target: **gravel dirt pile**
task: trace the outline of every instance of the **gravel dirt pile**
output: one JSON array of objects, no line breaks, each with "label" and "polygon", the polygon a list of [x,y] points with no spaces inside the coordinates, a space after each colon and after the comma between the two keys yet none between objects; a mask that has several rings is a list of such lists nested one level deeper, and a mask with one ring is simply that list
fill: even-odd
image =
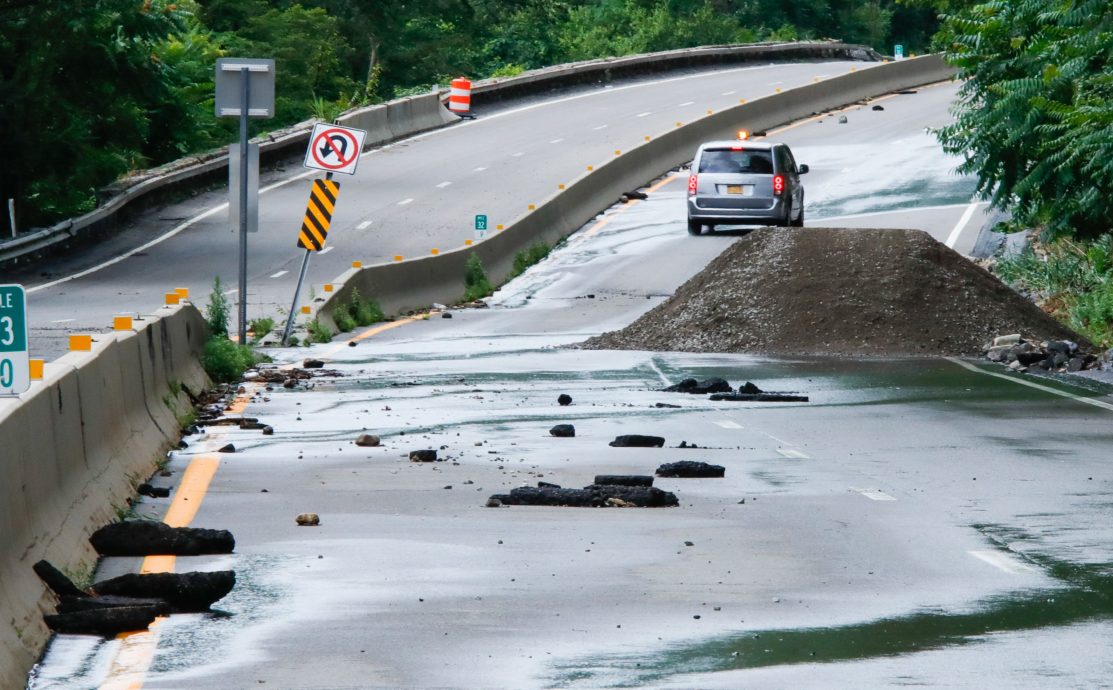
[{"label": "gravel dirt pile", "polygon": [[1030,338],[1082,340],[990,274],[921,231],[896,229],[764,228],[743,237],[662,303],[626,328],[594,337],[581,346],[589,349],[790,354],[899,356],[981,354],[987,343],[1000,334],[1021,333]]}]

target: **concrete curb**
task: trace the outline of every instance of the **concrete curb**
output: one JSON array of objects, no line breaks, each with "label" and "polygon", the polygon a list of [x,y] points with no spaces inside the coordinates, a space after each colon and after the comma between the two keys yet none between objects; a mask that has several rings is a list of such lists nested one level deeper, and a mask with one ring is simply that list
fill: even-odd
[{"label": "concrete curb", "polygon": [[179,440],[178,415],[189,411],[191,403],[178,384],[198,393],[211,385],[199,362],[208,330],[202,315],[191,305],[163,308],[156,316],[135,322],[135,330],[96,335],[91,352],[72,352],[46,365],[43,380],[17,399],[0,399],[0,448],[4,449],[0,470],[5,477],[0,486],[0,593],[4,614],[0,624],[0,687],[24,687],[26,673],[50,637],[41,615],[53,607],[52,597],[33,572],[31,565],[43,557],[61,568],[78,571],[97,562],[97,556],[86,539],[95,529],[116,519],[114,507],[125,506],[138,482],[153,472],[161,455]]},{"label": "concrete curb", "polygon": [[[825,42],[786,44],[754,44],[737,46],[712,46],[574,63],[533,71],[509,78],[482,80],[473,86],[473,98],[479,103],[539,92],[547,89],[622,75],[723,62],[839,58],[878,60],[877,53],[861,46]],[[224,148],[178,160],[109,187],[116,195],[92,212],[0,243],[0,266],[27,258],[71,241],[81,242],[115,231],[123,214],[135,208],[158,192],[187,189],[206,180],[214,180],[226,173],[228,158]],[[366,149],[460,121],[440,104],[445,91],[393,100],[385,104],[365,107],[341,115],[337,120],[343,125],[367,130]],[[259,139],[261,160],[268,161],[293,155],[296,148],[306,146],[314,121],[306,121]]]},{"label": "concrete curb", "polygon": [[879,65],[750,101],[665,132],[645,143],[600,164],[507,225],[504,230],[479,243],[413,260],[377,264],[347,271],[335,280],[332,296],[317,308],[316,318],[334,328],[331,311],[338,304],[349,301],[352,290],[357,288],[364,298],[374,298],[388,315],[423,308],[435,302],[450,304],[458,301],[464,293],[464,265],[472,251],[480,257],[494,285],[502,284],[510,274],[515,254],[542,240],[551,245],[580,228],[601,211],[613,204],[623,192],[638,188],[671,168],[688,161],[700,142],[719,138],[734,139],[738,129],[765,130],[870,97],[952,78],[955,72],[938,54]]}]

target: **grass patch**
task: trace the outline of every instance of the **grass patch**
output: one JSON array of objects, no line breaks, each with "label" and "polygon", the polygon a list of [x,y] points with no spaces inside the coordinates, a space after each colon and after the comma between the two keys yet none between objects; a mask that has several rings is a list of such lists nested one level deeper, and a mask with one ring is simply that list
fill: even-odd
[{"label": "grass patch", "polygon": [[308,323],[308,343],[318,343],[322,344],[331,342],[332,338],[334,334],[330,328],[316,319]]},{"label": "grass patch", "polygon": [[526,250],[519,251],[515,256],[511,273],[510,278],[514,278],[524,273],[527,269],[545,259],[551,251],[551,247],[547,243],[540,242],[531,246]]},{"label": "grass patch", "polygon": [[357,287],[352,289],[347,308],[349,316],[354,321],[356,326],[363,327],[386,320],[385,319],[385,314],[379,305],[373,300],[364,300],[361,295]]},{"label": "grass patch", "polygon": [[206,342],[202,357],[202,364],[211,379],[218,383],[231,383],[239,380],[246,369],[254,365],[260,360],[249,346],[238,344],[224,337],[212,337]]},{"label": "grass patch", "polygon": [[333,309],[332,314],[333,320],[340,332],[350,332],[357,326],[357,322],[352,316],[348,308],[342,305]]},{"label": "grass patch", "polygon": [[259,342],[273,331],[275,326],[275,320],[270,317],[262,317],[250,321],[249,328],[252,334],[253,342]]},{"label": "grass patch", "polygon": [[465,289],[464,300],[470,302],[492,294],[493,287],[478,255],[473,252],[467,260],[465,268]]},{"label": "grass patch", "polygon": [[1061,239],[1046,244],[1032,243],[1017,255],[1000,259],[993,270],[1004,281],[1031,298],[1042,309],[1096,344],[1107,347],[1113,344],[1113,235],[1107,234],[1095,241],[1088,243],[1067,239]]},{"label": "grass patch", "polygon": [[227,336],[230,307],[228,300],[223,290],[223,286],[220,276],[215,276],[206,311],[206,319],[209,329],[210,337]]}]

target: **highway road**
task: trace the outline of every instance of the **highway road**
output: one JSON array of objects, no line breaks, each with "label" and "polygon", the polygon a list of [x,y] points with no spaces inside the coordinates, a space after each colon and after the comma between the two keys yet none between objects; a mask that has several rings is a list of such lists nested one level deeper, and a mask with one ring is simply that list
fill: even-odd
[{"label": "highway road", "polygon": [[[593,166],[662,132],[739,102],[850,71],[869,69],[879,63],[821,62],[706,70],[570,91],[561,97],[523,101],[479,113],[479,118],[365,153],[356,177],[337,176],[342,185],[326,252],[313,258],[308,282],[318,286],[335,278],[357,260],[367,263],[428,255],[432,249],[454,249],[472,237],[474,215],[487,214],[492,227],[503,225]],[[51,359],[64,352],[68,333],[105,331],[116,313],[152,313],[175,286],[188,287],[197,302],[204,303],[216,275],[231,289],[236,288],[238,244],[227,223],[226,191],[214,191],[140,214],[129,229],[80,255],[50,259],[47,266],[28,269],[5,279],[28,285],[33,355]],[[321,173],[300,168],[300,159],[262,176],[259,233],[249,238],[249,317],[274,316],[288,309],[302,254],[294,245],[313,179]],[[648,179],[664,171],[646,171]]]},{"label": "highway road", "polygon": [[[274,426],[274,436],[214,426],[169,458],[172,476],[154,478],[198,511],[191,525],[234,531],[236,555],[178,559],[177,570],[235,568],[239,584],[214,615],[178,615],[124,641],[58,636],[37,673],[33,688],[193,688],[904,687],[1101,687],[1113,667],[1108,556],[1110,548],[1109,390],[1050,380],[1032,384],[968,362],[944,360],[785,360],[739,355],[578,351],[560,347],[627,323],[665,298],[733,240],[734,233],[690,238],[683,226],[683,183],[667,176],[654,183],[646,202],[616,206],[490,300],[491,308],[367,329],[328,345],[275,351],[279,364],[320,356],[344,375],[292,390],[251,388],[235,409]],[[862,222],[918,224],[956,247],[968,242],[978,208],[969,206],[970,182],[951,177],[947,161],[924,144],[924,127],[944,121],[953,86],[882,100],[885,111],[850,111],[845,126],[827,118],[777,133],[816,171],[806,179],[817,210]],[[656,480],[682,499],[673,509],[485,508],[488,495],[539,481],[582,487],[600,473],[651,473],[658,463],[682,459],[709,461],[728,468],[722,480]],[[655,390],[685,376],[716,376],[811,395],[808,404],[727,404]],[[607,442],[620,433],[653,433],[668,439],[663,449],[612,449]],[[437,448],[447,462],[415,465],[405,456],[415,448]],[[101,577],[139,569],[138,559],[104,559]],[[211,482],[182,482],[185,471],[216,466]],[[576,424],[576,438],[550,438],[548,428],[559,422]],[[382,448],[359,448],[352,443],[364,431],[383,436]],[[168,501],[144,499],[139,514],[159,518]],[[296,527],[295,514],[319,512],[321,527]],[[560,392],[573,396],[571,407],[556,405]],[[236,454],[213,452],[231,441]]]}]

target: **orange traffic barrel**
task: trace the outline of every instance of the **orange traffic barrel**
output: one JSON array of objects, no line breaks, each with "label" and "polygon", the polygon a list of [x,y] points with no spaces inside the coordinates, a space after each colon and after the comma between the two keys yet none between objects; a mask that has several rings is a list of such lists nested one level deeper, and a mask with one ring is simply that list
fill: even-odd
[{"label": "orange traffic barrel", "polygon": [[471,88],[471,81],[463,77],[460,77],[452,80],[449,98],[449,110],[452,112],[462,116],[467,116],[470,112]]}]

